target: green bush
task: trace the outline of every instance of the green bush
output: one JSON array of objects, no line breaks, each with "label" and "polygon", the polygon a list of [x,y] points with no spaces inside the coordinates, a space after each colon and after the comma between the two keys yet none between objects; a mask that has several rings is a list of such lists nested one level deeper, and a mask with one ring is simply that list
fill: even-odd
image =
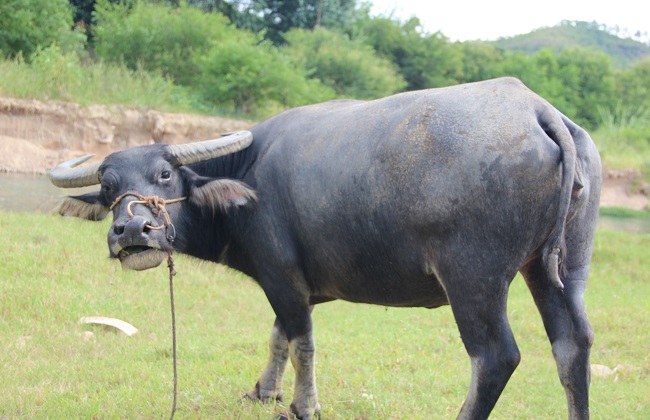
[{"label": "green bush", "polygon": [[125,4],[113,4],[106,0],[98,0],[95,13],[96,23],[94,28],[95,38],[95,52],[100,59],[112,62],[124,62],[132,71],[141,68],[152,71],[160,71],[165,75],[174,79],[176,83],[189,86],[194,84],[200,71],[197,65],[197,57],[207,54],[213,47],[225,41],[239,38],[240,32],[230,25],[227,18],[217,13],[204,13],[199,9],[183,3],[176,8],[162,4],[138,2],[130,8]]},{"label": "green bush", "polygon": [[82,31],[72,30],[72,10],[67,0],[1,0],[0,5],[0,50],[5,56],[14,57],[20,55],[29,60],[39,47],[47,47],[54,43],[58,44],[63,51],[82,51],[85,40],[85,36]]},{"label": "green bush", "polygon": [[324,84],[331,87],[338,95],[361,99],[372,99],[392,94],[399,91],[407,85],[389,60],[377,56],[372,48],[358,41],[353,41],[344,35],[333,31],[321,28],[313,31],[298,29],[291,30],[285,35],[288,45],[283,48],[283,52],[290,56],[308,70],[312,78],[320,80]]},{"label": "green bush", "polygon": [[242,112],[259,116],[267,116],[287,108],[332,99],[335,95],[332,90],[313,80],[307,80],[305,73],[286,57],[282,56],[278,50],[270,45],[256,45],[244,37],[238,42],[228,42],[215,46],[211,52],[200,59],[201,75],[199,89],[206,101],[213,103],[230,112]]}]

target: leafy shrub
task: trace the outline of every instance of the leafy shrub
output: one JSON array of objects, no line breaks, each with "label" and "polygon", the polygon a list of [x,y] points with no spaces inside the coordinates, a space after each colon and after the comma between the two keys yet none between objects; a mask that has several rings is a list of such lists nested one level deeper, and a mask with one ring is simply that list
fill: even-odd
[{"label": "leafy shrub", "polygon": [[216,13],[204,13],[199,9],[183,3],[177,8],[160,4],[139,1],[131,7],[125,4],[113,4],[106,0],[98,0],[95,13],[96,23],[94,30],[95,34],[95,51],[98,57],[107,61],[125,63],[132,71],[140,67],[152,71],[160,71],[182,85],[192,85],[199,74],[196,58],[208,53],[212,48],[225,40],[238,39],[238,32],[223,15]]},{"label": "leafy shrub", "polygon": [[378,57],[372,48],[359,41],[353,41],[344,35],[333,31],[321,28],[311,31],[300,29],[291,30],[285,35],[288,45],[283,48],[283,52],[292,57],[308,71],[312,78],[320,80],[324,84],[332,88],[338,95],[361,99],[371,99],[389,95],[399,91],[406,86],[404,79],[399,75],[394,66],[389,60]]},{"label": "leafy shrub", "polygon": [[228,42],[215,46],[210,53],[200,59],[201,75],[199,89],[206,101],[213,103],[226,110],[264,116],[280,111],[285,108],[323,101],[335,97],[334,91],[313,80],[307,80],[305,73],[275,48],[269,45],[256,45],[244,37],[238,42]]},{"label": "leafy shrub", "polygon": [[39,47],[47,47],[54,43],[58,45],[65,51],[82,51],[85,40],[85,36],[82,31],[72,30],[72,11],[67,0],[1,0],[0,5],[0,50],[5,56],[14,57],[20,54],[28,60]]}]

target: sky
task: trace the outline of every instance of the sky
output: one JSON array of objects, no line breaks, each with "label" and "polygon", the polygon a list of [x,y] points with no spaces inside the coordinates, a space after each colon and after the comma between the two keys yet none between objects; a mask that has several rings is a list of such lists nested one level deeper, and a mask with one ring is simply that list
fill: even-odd
[{"label": "sky", "polygon": [[627,29],[629,36],[633,35],[638,31],[646,33],[644,40],[647,44],[650,31],[650,2],[646,0],[540,0],[536,1],[518,0],[446,0],[442,1],[426,0],[369,0],[373,5],[372,10],[374,14],[387,16],[394,12],[392,16],[404,20],[414,16],[419,18],[425,30],[431,33],[439,31],[453,41],[482,40],[491,40],[530,32],[535,29],[558,25],[562,20],[596,22],[609,27],[617,26],[622,30]]}]

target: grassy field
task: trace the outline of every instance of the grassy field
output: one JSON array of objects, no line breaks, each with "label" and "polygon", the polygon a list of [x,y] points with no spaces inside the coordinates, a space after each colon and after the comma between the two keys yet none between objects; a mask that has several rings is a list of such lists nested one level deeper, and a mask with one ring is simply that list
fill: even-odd
[{"label": "grassy field", "polygon": [[[0,418],[167,418],[172,403],[172,371],[169,296],[166,267],[142,273],[122,272],[117,262],[108,261],[105,237],[109,223],[94,223],[40,214],[0,212],[0,230],[6,239],[0,244],[0,367]],[[469,381],[470,365],[448,306],[435,310],[386,308],[335,302],[317,307],[314,313],[320,401],[325,419],[411,419],[454,418],[463,402]],[[175,283],[179,357],[179,387],[178,418],[214,418],[269,419],[283,408],[281,404],[267,406],[239,401],[240,395],[253,386],[267,358],[267,340],[274,317],[261,291],[250,279],[220,266],[178,256]],[[598,234],[589,288],[586,297],[588,312],[597,335],[591,362],[619,369],[609,377],[593,377],[591,391],[592,416],[597,419],[650,419],[650,235],[601,230]],[[522,279],[516,279],[510,288],[509,315],[522,355],[522,361],[492,414],[494,419],[566,418],[566,403],[540,318]],[[115,317],[134,324],[140,331],[131,338],[109,329],[77,324],[81,317],[96,315]],[[289,367],[284,381],[287,404],[291,401],[293,373]]]}]

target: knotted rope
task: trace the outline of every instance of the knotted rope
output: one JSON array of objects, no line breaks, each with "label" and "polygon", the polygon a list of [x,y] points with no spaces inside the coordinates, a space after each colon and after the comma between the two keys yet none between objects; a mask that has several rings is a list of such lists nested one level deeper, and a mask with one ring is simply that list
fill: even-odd
[{"label": "knotted rope", "polygon": [[145,226],[152,230],[172,229],[172,233],[167,232],[166,238],[170,243],[168,255],[169,282],[171,307],[172,329],[173,361],[173,403],[169,420],[173,419],[176,411],[178,390],[177,357],[176,330],[175,307],[174,301],[173,278],[176,274],[174,267],[173,250],[173,243],[176,233],[170,217],[164,205],[184,201],[186,197],[165,200],[157,196],[144,196],[134,192],[128,192],[119,196],[110,207],[111,212],[121,200],[127,196],[136,196],[139,200],[131,200],[127,205],[127,211],[130,217],[134,217],[131,207],[134,203],[152,207],[152,211],[156,219],[162,215],[164,222],[162,226],[153,226],[147,223]]},{"label": "knotted rope", "polygon": [[154,226],[147,224],[146,227],[155,230],[161,230],[164,228],[173,227],[170,217],[164,205],[186,200],[188,197],[183,197],[172,199],[163,199],[157,196],[146,196],[133,192],[126,192],[118,197],[109,208],[111,211],[120,203],[122,199],[128,196],[135,196],[140,200],[132,200],[127,205],[127,211],[130,217],[135,217],[130,207],[134,204],[142,204],[152,208],[153,214],[157,219],[162,214],[165,223],[161,226]]}]

